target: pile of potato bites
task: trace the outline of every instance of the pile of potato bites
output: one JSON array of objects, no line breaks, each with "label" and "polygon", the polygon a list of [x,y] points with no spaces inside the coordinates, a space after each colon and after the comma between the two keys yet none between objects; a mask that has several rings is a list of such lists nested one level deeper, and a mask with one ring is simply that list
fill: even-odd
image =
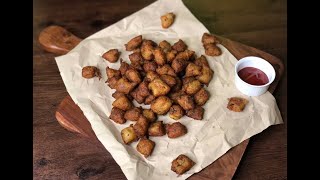
[{"label": "pile of potato bites", "polygon": [[[112,104],[113,108],[109,117],[116,123],[123,124],[127,121],[136,122],[121,130],[122,141],[127,145],[140,139],[136,147],[137,151],[146,157],[151,155],[155,147],[155,142],[149,139],[150,136],[163,136],[167,135],[170,138],[178,138],[188,133],[187,127],[178,121],[185,115],[195,120],[203,120],[204,110],[203,106],[208,100],[210,95],[205,87],[209,85],[214,73],[209,64],[205,56],[196,57],[195,52],[189,49],[186,43],[180,39],[172,45],[164,39],[158,44],[151,40],[143,39],[142,34],[130,40],[125,46],[126,51],[133,51],[129,56],[130,64],[120,59],[120,69],[106,68],[106,73],[108,78],[106,82],[110,88],[117,90],[111,95],[116,99]],[[182,174],[190,169],[195,163],[185,155],[181,154],[172,163],[171,169],[178,174]],[[207,33],[204,33],[202,39],[206,54],[210,56],[217,56],[221,54],[220,48],[216,45],[217,41],[215,37]],[[101,77],[99,69],[92,66],[83,67],[82,74],[84,78]],[[111,63],[115,63],[119,60],[120,53],[117,49],[110,49],[101,56]],[[168,113],[170,118],[177,122],[170,124],[164,124],[162,120],[157,120],[159,115],[165,115]],[[140,104],[150,105],[150,109],[146,109],[134,106],[133,100]],[[237,107],[237,102],[233,101],[233,105]]]}]

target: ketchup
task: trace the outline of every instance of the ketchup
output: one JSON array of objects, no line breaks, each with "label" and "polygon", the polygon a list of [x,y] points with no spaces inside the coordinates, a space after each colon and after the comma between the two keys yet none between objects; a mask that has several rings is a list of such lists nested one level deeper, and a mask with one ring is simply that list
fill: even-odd
[{"label": "ketchup", "polygon": [[239,77],[244,81],[252,85],[263,85],[268,83],[269,81],[267,76],[264,72],[259,69],[252,67],[246,67],[242,69],[238,72]]}]

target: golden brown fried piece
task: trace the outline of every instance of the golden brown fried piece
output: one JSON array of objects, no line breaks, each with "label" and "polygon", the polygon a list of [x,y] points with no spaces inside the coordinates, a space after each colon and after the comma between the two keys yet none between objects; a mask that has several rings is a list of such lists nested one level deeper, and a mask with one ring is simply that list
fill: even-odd
[{"label": "golden brown fried piece", "polygon": [[172,162],[171,170],[175,172],[180,175],[181,175],[190,170],[195,164],[195,162],[194,162],[188,157],[182,154],[180,155],[175,159]]},{"label": "golden brown fried piece", "polygon": [[172,124],[167,124],[166,127],[166,131],[169,138],[177,138],[181,136],[182,136],[187,133],[187,129],[186,126],[185,126],[179,122],[176,122]]},{"label": "golden brown fried piece", "polygon": [[130,80],[131,82],[140,83],[142,81],[140,75],[137,70],[133,69],[128,69],[125,74],[125,75],[129,81]]},{"label": "golden brown fried piece", "polygon": [[180,78],[176,77],[175,76],[176,82],[176,84],[172,87],[171,88],[171,92],[176,92],[182,89],[182,82]]},{"label": "golden brown fried piece", "polygon": [[111,111],[110,118],[112,120],[116,123],[120,124],[124,124],[126,121],[126,119],[124,117],[125,111],[122,110],[116,107],[113,107]]},{"label": "golden brown fried piece", "polygon": [[201,88],[202,87],[200,81],[198,80],[193,80],[189,82],[185,84],[184,84],[182,88],[187,94],[192,95],[198,92]]},{"label": "golden brown fried piece", "polygon": [[132,123],[130,126],[125,128],[121,130],[121,135],[122,139],[125,144],[129,144],[132,143],[132,142],[137,140],[137,137],[134,131]]},{"label": "golden brown fried piece", "polygon": [[186,77],[196,76],[201,74],[201,69],[202,67],[197,65],[193,63],[189,63],[186,68],[185,78]]},{"label": "golden brown fried piece", "polygon": [[143,109],[142,114],[145,118],[148,118],[146,119],[150,122],[154,122],[157,118],[157,115],[150,109]]},{"label": "golden brown fried piece", "polygon": [[194,95],[194,99],[197,105],[200,106],[204,105],[206,103],[210,96],[209,92],[203,88],[202,88]]},{"label": "golden brown fried piece", "polygon": [[161,96],[159,97],[153,101],[152,102],[150,107],[152,111],[156,113],[157,114],[161,115],[166,114],[169,110],[172,104],[172,100],[170,99],[166,96]]},{"label": "golden brown fried piece", "polygon": [[145,138],[141,138],[136,148],[138,152],[139,152],[147,158],[147,157],[151,155],[155,146],[155,142],[144,137]]},{"label": "golden brown fried piece", "polygon": [[137,121],[142,113],[142,108],[140,107],[135,107],[131,109],[126,111],[124,115],[124,117],[126,120]]},{"label": "golden brown fried piece", "polygon": [[156,71],[159,75],[164,75],[164,74],[172,76],[177,76],[175,73],[174,69],[167,64],[164,64],[166,65],[157,68]]},{"label": "golden brown fried piece", "polygon": [[195,64],[198,66],[205,66],[209,67],[209,64],[205,56],[203,55],[202,55],[194,61],[194,65]]},{"label": "golden brown fried piece", "polygon": [[129,68],[129,64],[124,61],[121,59],[120,60],[120,68],[119,68],[121,75],[125,75],[126,72]]},{"label": "golden brown fried piece", "polygon": [[169,99],[172,99],[174,103],[178,104],[178,98],[183,95],[187,95],[186,94],[184,91],[181,90],[176,92],[171,92],[167,95],[171,98]]},{"label": "golden brown fried piece", "polygon": [[181,52],[176,55],[175,59],[180,59],[186,61],[193,59],[195,52],[196,51],[186,50],[182,52]]},{"label": "golden brown fried piece", "polygon": [[190,110],[194,108],[195,107],[194,102],[194,101],[191,96],[187,95],[179,95],[181,96],[177,97],[177,101],[180,106],[185,110]]},{"label": "golden brown fried piece", "polygon": [[145,39],[144,39],[141,46],[150,45],[153,47],[156,47],[157,45],[157,43],[151,40]]},{"label": "golden brown fried piece", "polygon": [[177,52],[181,52],[186,50],[188,48],[186,44],[180,39],[179,40],[179,41],[175,43],[174,44],[172,47],[172,49],[176,50]]},{"label": "golden brown fried piece", "polygon": [[228,99],[229,101],[227,107],[230,110],[235,112],[239,112],[243,111],[245,107],[248,102],[248,100],[243,98],[237,97],[232,97]]},{"label": "golden brown fried piece", "polygon": [[169,51],[166,53],[167,63],[172,63],[172,62],[175,58],[178,52],[176,50],[172,50],[170,51]]},{"label": "golden brown fried piece", "polygon": [[158,47],[154,49],[153,53],[154,57],[154,61],[159,65],[161,66],[165,64],[166,62],[166,55],[162,49]]},{"label": "golden brown fried piece", "polygon": [[185,69],[188,64],[189,63],[185,60],[177,58],[175,58],[172,62],[171,67],[174,69],[175,73],[179,73]]},{"label": "golden brown fried piece", "polygon": [[124,111],[126,111],[134,107],[133,106],[133,105],[131,101],[129,101],[129,99],[125,96],[120,96],[119,98],[115,100],[112,104],[112,106],[116,107]]},{"label": "golden brown fried piece", "polygon": [[85,79],[89,79],[97,76],[99,79],[99,80],[101,79],[101,75],[100,71],[97,67],[93,66],[85,66],[87,67],[83,67],[82,70],[82,77],[87,78]]},{"label": "golden brown fried piece", "polygon": [[149,81],[148,83],[145,79],[144,81],[140,83],[137,89],[139,95],[143,96],[141,97],[146,97],[150,95],[150,93],[148,87]]},{"label": "golden brown fried piece", "polygon": [[162,27],[166,29],[170,27],[173,23],[175,18],[175,14],[173,14],[172,12],[170,13],[165,14],[160,17],[161,21],[161,23]]},{"label": "golden brown fried piece", "polygon": [[173,87],[176,83],[176,78],[172,76],[164,74],[165,75],[161,75],[160,78],[162,80],[170,87]]},{"label": "golden brown fried piece", "polygon": [[151,91],[153,96],[158,97],[164,95],[165,95],[170,91],[170,87],[164,82],[159,78],[156,78],[148,84],[148,87]]},{"label": "golden brown fried piece", "polygon": [[204,45],[205,53],[206,55],[211,56],[217,56],[221,55],[222,52],[220,48],[215,44],[206,44]]},{"label": "golden brown fried piece", "polygon": [[186,84],[195,80],[197,79],[194,77],[185,77],[182,79],[183,85],[187,85]]},{"label": "golden brown fried piece", "polygon": [[145,80],[150,82],[157,78],[160,78],[159,74],[153,71],[148,71],[146,75]]},{"label": "golden brown fried piece", "polygon": [[125,94],[121,92],[116,91],[112,94],[112,98],[113,97],[116,99],[120,97],[125,95]]},{"label": "golden brown fried piece", "polygon": [[183,108],[179,105],[172,105],[169,112],[169,117],[175,120],[179,120],[182,116],[183,118],[184,112]]},{"label": "golden brown fried piece", "polygon": [[125,45],[126,51],[132,51],[139,47],[141,45],[142,41],[142,35],[138,35],[140,36],[137,36],[132,39],[126,44]]},{"label": "golden brown fried piece", "polygon": [[208,33],[204,33],[202,37],[202,41],[203,45],[208,44],[210,44],[219,43],[215,36],[212,35]]},{"label": "golden brown fried piece", "polygon": [[187,111],[186,114],[187,116],[196,120],[202,120],[203,118],[204,110],[205,109],[200,106],[198,106],[195,108]]},{"label": "golden brown fried piece", "polygon": [[126,93],[124,94],[129,94],[130,91],[134,89],[134,88],[137,84],[138,83],[130,82],[124,77],[123,77],[121,78],[117,81],[115,89],[117,90],[115,91]]},{"label": "golden brown fried piece", "polygon": [[112,89],[116,89],[118,80],[121,78],[117,76],[110,78],[108,78],[106,82],[107,82],[109,87]]},{"label": "golden brown fried piece", "polygon": [[136,70],[140,72],[143,70],[143,66],[138,63],[131,63],[130,65],[130,69],[132,69]]},{"label": "golden brown fried piece", "polygon": [[142,114],[134,125],[133,127],[136,135],[137,135],[138,138],[140,138],[146,135],[149,125],[149,122]]},{"label": "golden brown fried piece", "polygon": [[141,54],[145,61],[146,60],[153,60],[154,58],[153,52],[154,48],[152,45],[148,44],[143,44],[141,47]]},{"label": "golden brown fried piece", "polygon": [[152,102],[156,97],[152,95],[150,95],[146,97],[144,103],[144,104],[149,105],[152,103]]},{"label": "golden brown fried piece", "polygon": [[145,72],[152,71],[156,71],[156,70],[158,66],[156,62],[154,61],[147,61],[143,64],[143,68]]},{"label": "golden brown fried piece", "polygon": [[117,70],[107,67],[106,70],[107,77],[110,78],[117,76],[119,77],[121,74],[119,70]]},{"label": "golden brown fried piece", "polygon": [[171,47],[170,43],[165,40],[164,40],[159,43],[159,47],[164,51],[162,52],[169,53],[167,52],[171,51]]},{"label": "golden brown fried piece", "polygon": [[145,101],[145,97],[141,96],[139,93],[139,89],[137,88],[135,89],[134,90],[130,92],[130,94],[133,98],[134,99],[140,104],[141,104]]},{"label": "golden brown fried piece", "polygon": [[143,63],[143,59],[140,53],[141,52],[135,52],[131,54],[130,53],[129,58],[131,62],[131,64],[138,64],[142,65]]},{"label": "golden brown fried piece", "polygon": [[207,86],[208,86],[208,85],[212,78],[214,73],[214,71],[209,68],[211,67],[203,66],[201,71],[201,75],[195,77],[199,80],[199,81]]},{"label": "golden brown fried piece", "polygon": [[105,52],[102,56],[103,58],[111,63],[115,63],[118,59],[120,55],[120,51],[119,53],[118,49],[110,49],[109,51]]},{"label": "golden brown fried piece", "polygon": [[166,134],[165,125],[164,127],[163,121],[156,121],[158,122],[151,123],[150,127],[148,128],[148,132],[149,136],[162,136]]}]

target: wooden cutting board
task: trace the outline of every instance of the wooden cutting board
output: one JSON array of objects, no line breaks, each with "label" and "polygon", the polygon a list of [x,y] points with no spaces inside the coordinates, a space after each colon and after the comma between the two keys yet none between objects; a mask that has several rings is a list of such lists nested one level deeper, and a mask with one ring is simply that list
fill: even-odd
[{"label": "wooden cutting board", "polygon": [[[234,147],[210,165],[205,168],[201,171],[188,178],[190,180],[228,179],[232,179],[233,176],[245,151],[249,141],[249,138],[238,145]],[[100,143],[92,129],[90,124],[79,107],[74,103],[70,96],[66,96],[56,110],[56,118],[61,125],[68,130],[95,141],[96,143]],[[82,40],[60,26],[49,26],[42,31],[39,36],[39,42],[43,48],[47,51],[60,55],[68,53],[72,49]],[[258,56],[270,62],[276,70],[276,78],[269,88],[269,92],[273,93],[284,71],[284,66],[281,60],[267,53],[252,47],[215,35],[220,41],[238,60],[246,56]],[[115,164],[108,168],[120,168]]]}]

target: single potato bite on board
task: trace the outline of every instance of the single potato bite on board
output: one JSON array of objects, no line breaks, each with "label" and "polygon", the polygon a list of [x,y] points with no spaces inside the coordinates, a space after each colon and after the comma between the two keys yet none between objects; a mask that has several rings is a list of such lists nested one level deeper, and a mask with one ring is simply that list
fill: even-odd
[{"label": "single potato bite on board", "polygon": [[232,97],[228,99],[229,101],[227,107],[230,110],[235,112],[239,112],[243,111],[245,107],[248,102],[248,100],[243,98],[237,97]]},{"label": "single potato bite on board", "polygon": [[195,164],[196,163],[192,161],[188,156],[182,154],[177,157],[177,158],[172,161],[171,170],[178,174],[179,175],[183,174],[191,169]]}]

